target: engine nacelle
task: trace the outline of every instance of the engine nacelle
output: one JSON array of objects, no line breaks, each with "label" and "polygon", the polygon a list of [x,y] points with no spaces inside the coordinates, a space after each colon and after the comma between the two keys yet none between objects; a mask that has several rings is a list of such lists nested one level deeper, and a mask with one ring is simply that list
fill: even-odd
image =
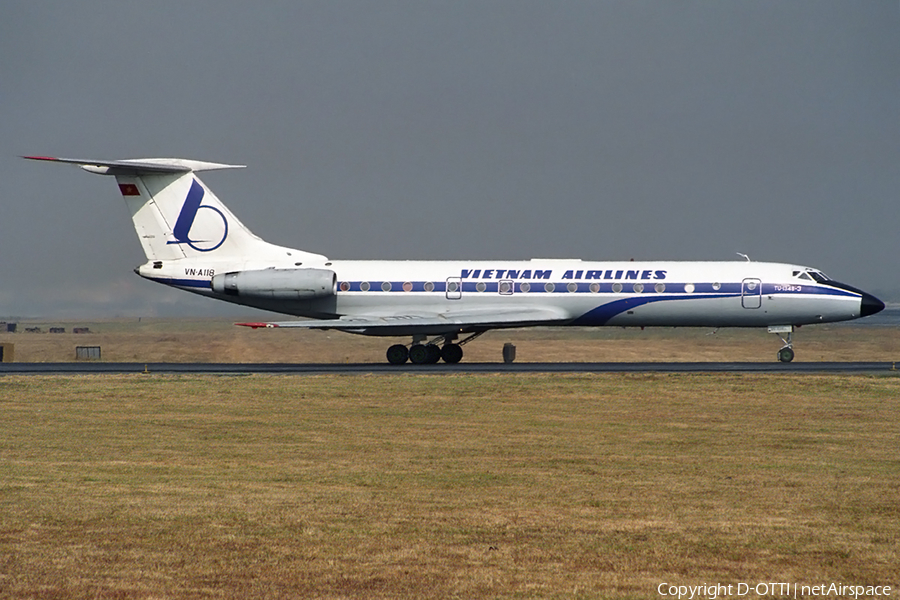
[{"label": "engine nacelle", "polygon": [[233,272],[215,275],[211,282],[212,288],[215,292],[239,297],[285,300],[309,300],[336,295],[336,273],[330,270],[309,268],[302,269],[270,269]]}]

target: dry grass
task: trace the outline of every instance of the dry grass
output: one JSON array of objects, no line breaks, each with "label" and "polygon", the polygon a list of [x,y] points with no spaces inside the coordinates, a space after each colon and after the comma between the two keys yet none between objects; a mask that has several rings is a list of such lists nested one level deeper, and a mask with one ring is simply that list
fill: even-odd
[{"label": "dry grass", "polygon": [[[232,321],[220,319],[181,320],[147,319],[139,321],[112,321],[76,324],[90,327],[92,334],[0,334],[0,343],[15,343],[15,359],[22,362],[64,362],[74,360],[76,345],[101,346],[105,362],[269,362],[382,363],[387,346],[396,342],[409,343],[409,338],[374,338],[333,332],[275,329],[252,330],[234,326]],[[705,329],[624,329],[618,328],[574,329],[542,329],[492,331],[465,347],[465,362],[501,362],[503,343],[512,342],[517,346],[517,360],[521,362],[773,361],[781,343],[776,336],[767,334],[764,329],[727,329],[714,334]],[[900,357],[900,337],[894,327],[857,327],[845,325],[806,326],[795,334],[797,361],[892,361]],[[20,323],[19,327],[38,325],[46,331],[52,323]],[[71,333],[72,323],[64,324]]]},{"label": "dry grass", "polygon": [[469,376],[153,376],[0,378],[0,598],[651,598],[660,582],[691,584],[775,581],[900,584],[900,465],[896,450],[900,429],[900,378],[889,377],[707,375]]}]

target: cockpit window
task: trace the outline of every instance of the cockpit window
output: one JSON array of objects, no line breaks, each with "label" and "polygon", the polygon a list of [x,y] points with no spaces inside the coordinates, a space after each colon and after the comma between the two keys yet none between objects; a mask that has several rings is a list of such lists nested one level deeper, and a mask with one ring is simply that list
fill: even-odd
[{"label": "cockpit window", "polygon": [[793,276],[797,277],[797,278],[824,284],[829,283],[830,278],[821,271],[813,269],[806,269],[802,271],[793,271]]},{"label": "cockpit window", "polygon": [[828,282],[829,278],[823,273],[820,271],[809,270],[808,272],[811,278],[818,283],[824,284]]}]

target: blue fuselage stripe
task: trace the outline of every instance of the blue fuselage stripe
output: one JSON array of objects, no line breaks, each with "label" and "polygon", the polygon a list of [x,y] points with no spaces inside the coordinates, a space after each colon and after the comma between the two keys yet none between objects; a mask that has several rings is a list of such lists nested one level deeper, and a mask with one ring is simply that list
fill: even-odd
[{"label": "blue fuselage stripe", "polygon": [[148,279],[155,282],[171,286],[197,288],[211,289],[211,281],[208,279],[182,279],[158,277],[145,277]]}]

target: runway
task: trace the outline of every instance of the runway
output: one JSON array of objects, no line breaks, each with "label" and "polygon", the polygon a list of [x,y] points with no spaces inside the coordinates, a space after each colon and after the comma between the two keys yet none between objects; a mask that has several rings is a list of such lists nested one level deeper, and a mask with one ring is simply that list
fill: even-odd
[{"label": "runway", "polygon": [[393,366],[388,364],[250,363],[135,363],[68,362],[64,363],[0,363],[0,375],[121,374],[195,374],[218,375],[267,374],[316,375],[325,374],[438,374],[517,373],[770,373],[795,374],[890,374],[898,369],[895,362],[798,362],[794,363],[762,362],[695,362],[587,363],[473,363]]}]

